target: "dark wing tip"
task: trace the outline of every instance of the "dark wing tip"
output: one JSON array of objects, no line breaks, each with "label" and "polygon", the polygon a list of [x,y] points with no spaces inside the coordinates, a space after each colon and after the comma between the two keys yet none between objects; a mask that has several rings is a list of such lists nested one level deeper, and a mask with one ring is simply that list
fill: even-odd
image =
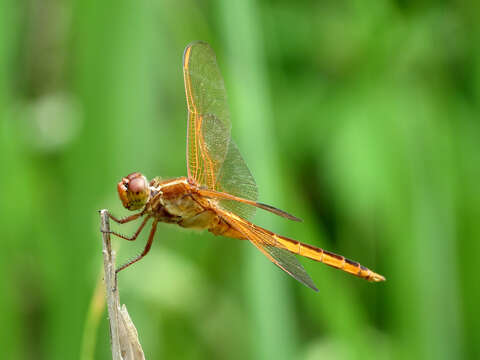
[{"label": "dark wing tip", "polygon": [[292,216],[291,220],[299,222],[303,222],[303,219],[293,216]]},{"label": "dark wing tip", "polygon": [[257,202],[258,207],[271,212],[275,214],[288,219],[291,220],[299,222],[303,222],[303,220],[299,218],[284,211],[267,204]]}]

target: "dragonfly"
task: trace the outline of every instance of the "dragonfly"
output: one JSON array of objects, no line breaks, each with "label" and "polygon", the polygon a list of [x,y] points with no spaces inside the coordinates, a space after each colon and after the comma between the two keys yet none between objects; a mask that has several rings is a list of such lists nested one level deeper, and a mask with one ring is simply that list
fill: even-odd
[{"label": "dragonfly", "polygon": [[145,257],[151,248],[159,222],[179,225],[184,228],[208,230],[212,234],[236,239],[247,240],[276,265],[304,285],[316,291],[318,289],[295,255],[299,255],[317,261],[372,282],[385,281],[384,277],[356,262],[326,250],[282,236],[254,224],[251,220],[257,208],[264,210],[293,221],[302,220],[282,210],[257,201],[258,195],[257,185],[250,171],[231,137],[231,125],[226,92],[223,79],[213,50],[208,43],[197,41],[186,46],[183,57],[183,71],[188,113],[187,136],[187,176],[166,180],[156,177],[149,181],[142,173],[134,172],[123,178],[117,185],[118,195],[125,209],[137,212],[124,218],[118,218],[110,214],[110,218],[121,225],[139,219],[143,219],[135,233],[129,237],[116,232],[111,233],[126,240],[135,241],[150,220],[151,228],[146,245],[140,254],[116,269],[116,274]]}]

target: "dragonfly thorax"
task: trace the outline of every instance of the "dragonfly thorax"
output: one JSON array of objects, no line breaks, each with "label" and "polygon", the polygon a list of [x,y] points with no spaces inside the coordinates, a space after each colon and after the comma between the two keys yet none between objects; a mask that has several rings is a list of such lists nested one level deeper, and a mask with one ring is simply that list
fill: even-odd
[{"label": "dragonfly thorax", "polygon": [[125,208],[131,211],[141,209],[149,201],[150,197],[150,191],[148,182],[146,178],[142,173],[134,172],[125,177],[117,184],[117,188],[120,199],[122,203]]}]

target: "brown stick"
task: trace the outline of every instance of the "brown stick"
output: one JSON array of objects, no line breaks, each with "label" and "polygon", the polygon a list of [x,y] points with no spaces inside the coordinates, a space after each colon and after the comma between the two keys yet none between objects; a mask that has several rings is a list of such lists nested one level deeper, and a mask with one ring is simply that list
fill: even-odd
[{"label": "brown stick", "polygon": [[102,237],[103,239],[103,246],[104,270],[105,274],[104,279],[105,283],[107,304],[110,327],[110,333],[112,356],[112,360],[145,360],[143,351],[139,342],[137,330],[130,318],[125,305],[120,306],[118,287],[116,283],[115,268],[115,254],[111,248],[109,218],[108,211],[104,209],[100,211]]}]

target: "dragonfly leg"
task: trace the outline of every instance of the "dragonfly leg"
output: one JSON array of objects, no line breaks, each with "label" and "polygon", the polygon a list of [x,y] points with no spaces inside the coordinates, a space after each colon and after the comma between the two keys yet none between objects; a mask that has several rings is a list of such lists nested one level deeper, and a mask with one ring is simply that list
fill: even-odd
[{"label": "dragonfly leg", "polygon": [[144,212],[139,212],[141,213],[137,213],[124,218],[117,218],[110,213],[108,213],[108,215],[111,219],[120,224],[122,224],[130,222],[135,220],[144,214],[142,213]]},{"label": "dragonfly leg", "polygon": [[141,254],[134,258],[130,260],[115,270],[115,274],[117,277],[118,272],[122,271],[123,270],[129,266],[142,259],[149,251],[153,242],[154,236],[154,235],[156,231],[158,220],[154,220],[147,243],[144,249]]},{"label": "dragonfly leg", "polygon": [[139,227],[134,234],[130,237],[129,237],[113,231],[110,231],[109,234],[114,235],[120,238],[130,241],[135,241],[138,236],[150,218],[150,216],[147,216],[143,221]]}]

